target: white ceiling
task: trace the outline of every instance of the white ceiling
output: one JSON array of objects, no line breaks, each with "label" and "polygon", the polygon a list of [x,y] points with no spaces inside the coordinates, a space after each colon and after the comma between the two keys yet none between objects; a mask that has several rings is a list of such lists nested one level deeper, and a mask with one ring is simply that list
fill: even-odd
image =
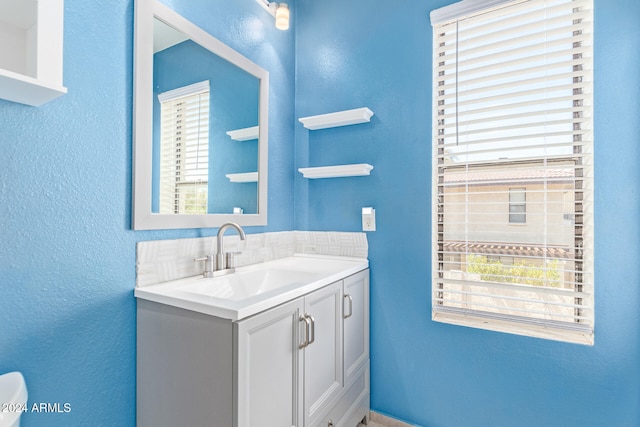
[{"label": "white ceiling", "polygon": [[164,23],[164,22],[154,19],[154,53],[155,53],[170,47],[188,39],[187,36]]}]

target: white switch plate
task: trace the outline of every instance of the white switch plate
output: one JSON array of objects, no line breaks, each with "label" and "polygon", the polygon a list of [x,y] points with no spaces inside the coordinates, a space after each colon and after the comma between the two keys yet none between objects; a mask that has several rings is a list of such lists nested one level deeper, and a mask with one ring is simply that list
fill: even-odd
[{"label": "white switch plate", "polygon": [[362,207],[362,231],[376,231],[375,209],[371,207]]}]

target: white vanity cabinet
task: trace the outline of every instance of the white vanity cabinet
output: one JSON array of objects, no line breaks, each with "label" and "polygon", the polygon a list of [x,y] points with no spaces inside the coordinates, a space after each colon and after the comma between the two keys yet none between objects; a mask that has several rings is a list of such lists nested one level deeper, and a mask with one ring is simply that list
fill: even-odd
[{"label": "white vanity cabinet", "polygon": [[137,425],[153,427],[182,425],[228,427],[301,427],[334,426],[355,427],[369,412],[369,269],[366,269],[288,302],[235,322],[205,314],[138,299],[138,328]]},{"label": "white vanity cabinet", "polygon": [[264,312],[245,320],[235,323],[234,333],[238,346],[237,376],[238,380],[238,426],[315,426],[321,410],[338,396],[342,387],[342,312],[343,282],[339,281],[285,305]]},{"label": "white vanity cabinet", "polygon": [[355,380],[360,368],[369,362],[369,276],[368,271],[345,278],[343,285],[344,290],[343,299],[345,306],[343,318],[344,328],[344,378],[345,383],[349,384]]},{"label": "white vanity cabinet", "polygon": [[310,426],[319,425],[318,422],[323,412],[339,395],[342,389],[343,381],[343,336],[342,313],[343,283],[340,281],[317,291],[305,297],[305,314],[311,321],[310,343],[302,349],[301,356],[304,360],[304,426]]},{"label": "white vanity cabinet", "polygon": [[[329,397],[318,406],[313,417],[308,417],[309,423],[304,426],[333,427],[356,427],[366,416],[368,420],[370,403],[369,364],[369,270],[345,278],[342,282],[341,303],[342,307],[340,319],[343,346],[340,360],[337,366],[342,375],[341,387],[333,400]],[[316,364],[307,362],[305,353],[305,379],[317,368]],[[329,378],[329,369],[318,373],[317,377]],[[307,397],[308,385],[305,389],[305,400]],[[325,351],[327,360],[330,353]]]},{"label": "white vanity cabinet", "polygon": [[234,330],[234,337],[237,344],[237,363],[234,368],[234,376],[237,382],[237,426],[288,426],[303,427],[302,416],[299,403],[299,391],[303,389],[303,364],[299,359],[300,333],[299,320],[304,310],[304,301],[299,299],[236,323]]}]

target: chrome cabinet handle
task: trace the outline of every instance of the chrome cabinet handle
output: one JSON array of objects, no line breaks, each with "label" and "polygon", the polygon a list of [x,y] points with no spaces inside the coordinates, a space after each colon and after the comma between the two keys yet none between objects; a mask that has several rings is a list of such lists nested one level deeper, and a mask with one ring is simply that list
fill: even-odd
[{"label": "chrome cabinet handle", "polygon": [[308,345],[309,345],[315,342],[315,321],[313,317],[309,315],[306,315],[307,318],[310,319],[311,326],[311,330],[310,339],[307,344]]},{"label": "chrome cabinet handle", "polygon": [[352,316],[353,314],[353,299],[351,295],[350,294],[346,294],[345,293],[344,298],[348,299],[349,305],[349,312],[348,316],[347,314],[344,315],[344,319],[346,319]]},{"label": "chrome cabinet handle", "polygon": [[310,331],[311,325],[310,321],[306,315],[304,316],[300,316],[299,321],[304,321],[305,323],[305,339],[303,343],[299,344],[299,349],[302,349],[306,347],[310,344],[309,340],[310,336]]}]

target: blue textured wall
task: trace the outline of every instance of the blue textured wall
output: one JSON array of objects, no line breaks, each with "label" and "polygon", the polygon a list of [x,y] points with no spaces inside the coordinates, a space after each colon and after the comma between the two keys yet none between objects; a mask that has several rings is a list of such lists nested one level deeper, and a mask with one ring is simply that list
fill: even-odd
[{"label": "blue textured wall", "polygon": [[[329,230],[359,230],[361,206],[376,206],[379,231],[369,234],[372,275],[372,405],[376,410],[429,427],[492,426],[640,426],[640,317],[633,305],[640,301],[638,194],[640,148],[640,26],[640,5],[633,0],[596,0],[596,236],[597,240],[596,345],[584,347],[433,323],[430,319],[429,251],[430,209],[431,32],[427,12],[451,1],[405,0],[399,6],[378,0],[302,1],[295,8],[297,63],[293,63],[293,33],[273,30],[273,20],[252,0],[227,2],[206,0],[169,0],[165,2],[271,72],[269,226],[248,231],[300,229]],[[70,414],[25,414],[23,426],[135,426],[135,302],[133,298],[136,241],[212,235],[216,230],[195,230],[135,232],[130,230],[132,47],[133,8],[131,0],[65,1],[65,81],[69,94],[38,109],[0,101],[0,357],[0,371],[21,370],[27,379],[31,402],[71,403]],[[308,133],[296,121],[294,150],[294,82],[296,86],[296,117],[368,105],[376,114],[370,124]],[[293,172],[295,167],[336,163],[368,162],[376,166],[371,176],[309,182]],[[291,193],[295,183],[295,215]]]},{"label": "blue textured wall", "polygon": [[640,181],[640,51],[640,5],[634,0],[595,0],[596,195],[596,343],[593,347],[559,343],[431,322],[430,288],[431,50],[432,38],[428,12],[453,2],[449,0],[410,0],[394,3],[373,0],[298,1],[296,50],[297,66],[296,106],[298,117],[364,106],[376,112],[370,124],[309,132],[296,123],[296,166],[369,162],[375,167],[370,177],[309,181],[296,177],[296,228],[326,230],[359,230],[361,206],[375,206],[378,231],[369,234],[371,270],[371,297],[372,407],[381,412],[427,427],[640,426],[640,317],[636,306],[640,300],[640,275],[637,260],[640,256],[640,201],[637,188]]},{"label": "blue textured wall", "polygon": [[[133,9],[133,0],[65,0],[64,82],[70,93],[38,109],[0,100],[0,321],[0,373],[15,370],[23,371],[28,385],[30,403],[70,403],[71,413],[28,413],[23,416],[23,427],[116,426],[135,426],[135,242],[143,240],[209,236],[217,230],[184,230],[139,232],[130,231]],[[281,32],[273,28],[273,19],[254,1],[175,0],[173,6],[202,27],[270,71],[272,108],[270,116],[270,177],[269,226],[250,228],[249,232],[288,230],[293,228],[293,127],[293,32]]]}]

